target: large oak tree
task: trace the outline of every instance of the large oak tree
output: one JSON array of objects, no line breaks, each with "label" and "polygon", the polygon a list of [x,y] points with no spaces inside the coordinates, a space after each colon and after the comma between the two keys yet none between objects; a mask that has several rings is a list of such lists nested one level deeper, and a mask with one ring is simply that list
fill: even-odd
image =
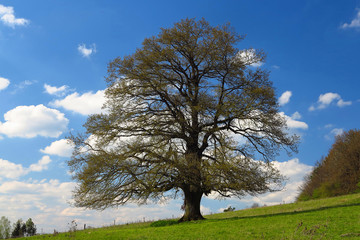
[{"label": "large oak tree", "polygon": [[229,24],[214,27],[204,20],[185,19],[175,24],[172,28],[162,29],[158,35],[145,39],[141,47],[133,55],[117,58],[110,63],[108,67],[105,113],[90,116],[85,126],[87,130],[86,134],[70,137],[76,145],[72,160],[68,162],[79,185],[74,194],[76,206],[98,209],[121,205],[130,202],[145,203],[149,200],[159,199],[165,195],[176,197],[179,193],[183,196],[185,213],[181,221],[201,219],[200,204],[202,196],[215,193],[222,197],[239,196],[261,193],[272,190],[282,182],[282,175],[269,163],[282,148],[289,152],[296,151],[298,137],[287,135],[285,120],[279,115],[277,101],[268,72],[257,67],[264,59],[264,53],[253,49],[239,50],[236,46],[244,38],[234,32]]}]

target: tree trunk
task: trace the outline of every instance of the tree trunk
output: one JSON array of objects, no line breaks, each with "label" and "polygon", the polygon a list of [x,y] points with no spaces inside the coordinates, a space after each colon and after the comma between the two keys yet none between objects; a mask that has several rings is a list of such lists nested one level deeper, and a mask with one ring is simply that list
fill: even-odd
[{"label": "tree trunk", "polygon": [[183,216],[179,221],[180,222],[196,220],[200,220],[204,219],[200,211],[200,204],[203,193],[200,191],[192,192],[189,190],[184,190],[185,199],[184,200],[184,208],[185,212]]}]

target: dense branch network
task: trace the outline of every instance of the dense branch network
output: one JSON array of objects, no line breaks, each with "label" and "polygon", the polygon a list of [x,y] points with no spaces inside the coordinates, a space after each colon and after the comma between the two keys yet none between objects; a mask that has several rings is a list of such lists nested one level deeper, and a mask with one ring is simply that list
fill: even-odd
[{"label": "dense branch network", "polygon": [[[277,104],[272,84],[268,78],[268,72],[250,66],[264,60],[264,55],[261,51],[249,50],[241,51],[233,46],[243,39],[228,25],[212,27],[204,20],[187,19],[175,24],[173,28],[163,29],[159,35],[144,40],[142,48],[132,55],[115,59],[109,64],[107,81],[109,85],[106,92],[107,102],[105,106],[106,113],[90,116],[85,126],[88,133],[84,136],[74,136],[70,138],[77,144],[73,159],[69,162],[75,177],[80,183],[75,193],[75,199],[78,206],[102,209],[132,201],[143,203],[147,200],[160,198],[166,193],[177,194],[181,189],[186,199],[192,199],[196,196],[216,192],[225,197],[233,195],[256,194],[271,190],[272,183],[279,184],[283,177],[269,164],[281,147],[289,151],[296,151],[297,137],[287,135],[285,121],[278,113]],[[263,161],[256,161],[254,157],[261,157]]]}]

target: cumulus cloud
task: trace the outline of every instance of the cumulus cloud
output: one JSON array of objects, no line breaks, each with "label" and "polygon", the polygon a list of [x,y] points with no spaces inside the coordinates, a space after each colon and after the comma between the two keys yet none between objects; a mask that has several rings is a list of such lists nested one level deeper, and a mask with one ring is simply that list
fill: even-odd
[{"label": "cumulus cloud", "polygon": [[51,95],[62,96],[64,96],[65,93],[68,88],[68,86],[64,85],[60,87],[51,86],[47,84],[44,84],[45,92]]},{"label": "cumulus cloud", "polygon": [[22,18],[16,18],[15,15],[13,7],[9,6],[5,6],[0,4],[0,21],[4,23],[6,25],[14,28],[15,26],[19,26],[28,24],[29,22],[29,20]]},{"label": "cumulus cloud", "polygon": [[311,171],[312,171],[313,167],[300,162],[299,158],[294,158],[284,162],[274,161],[273,164],[275,168],[279,169],[279,170],[285,177],[289,178],[289,182],[300,181],[302,181],[304,176]]},{"label": "cumulus cloud", "polygon": [[291,115],[291,118],[295,120],[301,119],[302,117],[300,113],[296,111],[296,112]]},{"label": "cumulus cloud", "polygon": [[[281,174],[287,179],[285,182],[284,187],[281,191],[271,192],[263,194],[256,196],[247,196],[241,199],[232,198],[228,200],[232,202],[231,206],[236,206],[236,205],[245,207],[244,203],[245,204],[251,204],[255,202],[261,205],[275,205],[277,204],[294,202],[299,193],[299,189],[304,182],[304,177],[310,173],[313,169],[313,166],[307,165],[300,162],[298,158],[294,158],[284,162],[274,161],[272,163],[274,167],[278,169]],[[207,198],[214,199],[218,196],[216,194],[212,194]],[[217,211],[223,211],[224,208],[221,208]]]},{"label": "cumulus cloud", "polygon": [[35,164],[31,164],[29,168],[30,171],[40,172],[44,170],[47,170],[48,168],[48,164],[52,161],[49,156],[44,156]]},{"label": "cumulus cloud", "polygon": [[325,139],[330,140],[334,140],[334,137],[338,136],[344,133],[344,129],[342,128],[335,128],[331,130],[329,134],[325,135]]},{"label": "cumulus cloud", "polygon": [[0,122],[0,134],[3,134],[9,137],[13,137],[32,138],[37,136],[50,137],[59,137],[67,128],[69,120],[65,118],[64,114],[57,110],[48,108],[41,104],[36,106],[33,105],[29,106],[19,106],[11,110],[4,114],[5,123]]},{"label": "cumulus cloud", "polygon": [[88,115],[92,114],[101,113],[102,111],[102,107],[105,102],[105,92],[104,90],[100,90],[95,93],[89,92],[88,92],[81,95],[80,94],[76,92],[67,96],[64,99],[58,100],[53,101],[55,102],[49,103],[53,106],[58,107],[62,107],[67,110],[68,110],[84,115]]},{"label": "cumulus cloud", "polygon": [[28,173],[27,169],[26,169],[20,164],[16,164],[11,162],[7,160],[0,159],[0,178],[4,178],[15,179]]},{"label": "cumulus cloud", "polygon": [[291,117],[284,114],[286,113],[282,112],[279,112],[280,116],[284,118],[288,127],[291,129],[304,129],[304,130],[308,129],[308,125],[304,122],[300,121],[297,120],[301,118],[301,115],[297,112],[294,113]]},{"label": "cumulus cloud", "polygon": [[313,170],[313,166],[311,166],[301,163],[297,157],[288,161],[282,162],[274,161],[273,164],[275,168],[279,169],[280,173],[288,179],[282,191],[274,192],[264,194],[254,197],[248,197],[243,200],[250,203],[252,202],[256,202],[262,205],[266,204],[267,205],[273,205],[283,203],[287,203],[294,202],[296,198],[299,193],[299,188],[303,183],[303,178],[307,175]]},{"label": "cumulus cloud", "polygon": [[49,146],[45,147],[45,149],[41,149],[40,151],[46,154],[53,155],[55,155],[63,157],[70,157],[72,154],[73,148],[73,144],[68,141],[70,140],[62,139],[51,143]]},{"label": "cumulus cloud", "polygon": [[[301,116],[299,112],[296,112],[291,116],[286,115],[284,112],[279,112],[277,116],[280,119],[285,121],[286,125],[290,132],[294,133],[295,132],[299,133],[298,132],[299,129],[306,130],[309,128],[308,124],[304,122],[298,120],[302,117]],[[240,120],[235,122],[236,126],[240,128],[246,129],[261,129],[259,122],[257,122],[250,120]],[[230,136],[238,145],[247,144],[247,138],[239,134],[236,134],[231,131],[226,131],[224,132]],[[255,111],[251,114],[255,114],[252,116],[261,115],[261,112]]]},{"label": "cumulus cloud", "polygon": [[0,77],[0,91],[5,89],[9,86],[10,82],[8,79]]},{"label": "cumulus cloud", "polygon": [[206,207],[202,205],[200,207],[200,211],[202,215],[209,215],[211,212],[210,208]]},{"label": "cumulus cloud", "polygon": [[341,99],[337,102],[337,106],[342,107],[351,105],[353,103],[350,101],[344,101]]},{"label": "cumulus cloud", "polygon": [[344,101],[338,93],[334,93],[330,92],[329,93],[321,94],[318,99],[317,103],[310,106],[309,110],[312,111],[323,109],[327,108],[329,106],[333,103],[337,103],[335,104],[339,107],[342,107],[347,106],[352,104],[352,102],[350,101]]},{"label": "cumulus cloud", "polygon": [[249,65],[253,67],[259,67],[263,65],[264,64],[258,56],[255,49],[250,48],[250,49],[243,50],[238,52],[237,54],[237,58],[241,60],[244,64]]},{"label": "cumulus cloud", "polygon": [[341,27],[341,28],[346,29],[351,28],[355,28],[359,29],[360,27],[360,9],[357,9],[357,13],[354,19],[349,23],[344,23]]},{"label": "cumulus cloud", "polygon": [[[79,226],[86,225],[96,227],[112,224],[115,219],[116,224],[146,220],[154,220],[181,216],[182,212],[180,209],[182,203],[181,199],[169,201],[167,205],[159,205],[151,204],[139,206],[135,204],[128,204],[116,209],[108,209],[101,211],[87,210],[70,206],[72,195],[72,190],[78,185],[73,182],[61,182],[58,180],[30,180],[26,181],[12,180],[0,183],[0,209],[3,209],[2,214],[12,219],[27,218],[31,215],[33,220],[37,225],[38,229],[44,229],[44,232],[52,232],[55,227],[59,231],[66,231],[69,223],[75,219]],[[289,178],[284,190],[279,192],[264,194],[257,197],[249,197],[239,200],[233,199],[232,201],[265,204],[270,205],[293,201],[297,195],[298,188],[302,183],[304,175],[311,171],[313,167],[301,163],[297,158],[284,162],[274,162],[274,166],[278,168],[280,172]],[[202,214],[207,214],[214,211],[203,201],[201,207]]]},{"label": "cumulus cloud", "polygon": [[[69,182],[60,183],[58,180],[41,180],[43,181],[29,180],[24,182],[16,180],[10,180],[12,181],[7,181],[0,184],[0,208],[3,214],[11,219],[18,219],[20,218],[27,219],[30,215],[37,225],[38,229],[47,227],[50,222],[53,230],[55,228],[58,230],[59,225],[57,224],[59,213],[62,209],[68,207],[67,201],[71,199],[71,190],[75,187],[75,183]],[[61,221],[65,224],[71,221]],[[49,233],[51,229],[47,229]]]},{"label": "cumulus cloud", "polygon": [[89,58],[92,54],[96,53],[96,46],[97,45],[93,44],[88,47],[87,48],[85,44],[79,44],[77,50],[78,48],[79,53],[84,57]]},{"label": "cumulus cloud", "polygon": [[[114,220],[118,224],[146,220],[155,220],[173,217],[179,217],[181,213],[181,201],[172,201],[168,204],[164,206],[150,204],[141,206],[134,204],[128,204],[116,209],[107,209],[103,211],[86,210],[81,208],[75,208],[69,205],[71,201],[73,189],[77,186],[75,182],[61,182],[55,179],[47,180],[45,179],[40,181],[36,180],[21,181],[15,180],[4,182],[0,185],[0,209],[2,209],[2,214],[12,219],[18,219],[20,218],[27,219],[30,215],[39,229],[43,229],[43,232],[52,233],[54,228],[59,231],[64,231],[68,230],[68,223],[75,219],[79,227],[86,223],[87,226],[98,227],[113,224]],[[208,212],[208,208],[202,207],[202,211]]]},{"label": "cumulus cloud", "polygon": [[328,92],[330,93],[322,94],[320,95],[318,101],[320,105],[319,106],[320,110],[322,108],[324,108],[329,105],[329,104],[335,100],[340,100],[341,98],[339,94],[335,93]]},{"label": "cumulus cloud", "polygon": [[282,106],[286,104],[290,101],[290,97],[292,96],[292,92],[290,91],[285,91],[280,97],[278,101],[279,101],[280,106]]},{"label": "cumulus cloud", "polygon": [[340,128],[336,128],[334,129],[330,132],[336,136],[340,135],[344,133],[344,129]]},{"label": "cumulus cloud", "polygon": [[48,165],[51,161],[50,157],[48,156],[43,156],[37,163],[33,164],[32,164],[27,168],[22,166],[22,164],[16,164],[7,160],[1,159],[0,160],[0,179],[4,178],[11,179],[16,179],[22,176],[24,176],[31,172],[40,172],[47,169]]}]

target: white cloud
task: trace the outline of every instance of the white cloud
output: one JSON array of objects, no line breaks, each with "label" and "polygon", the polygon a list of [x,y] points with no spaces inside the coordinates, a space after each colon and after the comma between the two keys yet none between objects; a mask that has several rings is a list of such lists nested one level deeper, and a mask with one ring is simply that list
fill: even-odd
[{"label": "white cloud", "polygon": [[35,164],[31,164],[29,168],[30,171],[40,172],[44,170],[47,170],[48,168],[48,164],[52,161],[49,156],[44,156]]},{"label": "white cloud", "polygon": [[200,211],[202,215],[209,215],[211,212],[210,208],[204,207],[206,206],[201,205],[200,207]]},{"label": "white cloud", "polygon": [[341,99],[337,102],[337,106],[342,107],[351,105],[353,103],[350,101],[344,101]]},{"label": "white cloud", "polygon": [[95,93],[89,92],[79,95],[79,93],[74,93],[67,96],[64,99],[58,100],[53,101],[55,102],[49,103],[53,106],[58,107],[62,107],[67,110],[68,110],[85,115],[100,113],[102,112],[102,107],[105,102],[105,92],[104,90],[100,90]]},{"label": "white cloud", "polygon": [[[40,234],[42,228],[44,232],[51,233],[55,229],[58,231],[68,231],[68,223],[75,219],[80,229],[85,223],[87,226],[98,227],[113,224],[115,219],[116,224],[147,220],[155,220],[180,216],[182,211],[180,209],[181,201],[172,201],[168,204],[164,206],[150,204],[139,206],[135,204],[128,204],[115,209],[107,209],[103,211],[86,210],[81,208],[75,208],[70,206],[68,202],[72,202],[72,190],[76,187],[76,183],[72,182],[61,182],[57,180],[45,180],[39,181],[33,180],[23,181],[16,181],[16,180],[4,182],[0,185],[0,209],[2,209],[2,214],[15,221],[20,218],[27,219],[30,215],[38,228]],[[207,212],[208,208],[202,207],[203,212]]]},{"label": "white cloud", "polygon": [[36,106],[33,105],[29,106],[19,106],[11,110],[4,114],[5,123],[0,123],[0,133],[8,136],[9,137],[15,137],[32,138],[37,136],[50,137],[59,137],[67,128],[69,120],[65,118],[64,114],[55,109],[50,109],[41,104]]},{"label": "white cloud", "polygon": [[357,13],[355,17],[350,23],[346,23],[341,26],[341,28],[345,29],[350,28],[360,28],[360,8],[359,10],[358,8]]},{"label": "white cloud", "polygon": [[12,94],[16,94],[18,91],[23,89],[36,83],[38,82],[36,80],[30,81],[32,80],[26,80],[22,82],[19,82],[21,83],[15,85],[15,88],[12,92]]},{"label": "white cloud", "polygon": [[0,77],[0,91],[6,89],[10,83],[10,81],[8,79]]},{"label": "white cloud", "polygon": [[16,164],[11,162],[7,160],[0,159],[0,178],[4,178],[15,179],[19,177],[27,174],[29,172],[20,164]]},{"label": "white cloud", "polygon": [[20,83],[21,84],[16,85],[16,87],[22,89],[26,87],[34,84],[38,82],[36,80],[32,81],[30,80],[26,80]]},{"label": "white cloud", "polygon": [[272,65],[272,68],[276,69],[280,69],[280,66],[276,65]]},{"label": "white cloud", "polygon": [[290,91],[285,91],[280,97],[278,101],[279,101],[280,106],[282,106],[286,104],[290,101],[290,97],[292,96],[292,92]]},{"label": "white cloud", "polygon": [[79,44],[77,50],[78,48],[79,53],[84,57],[89,58],[92,54],[96,53],[96,45],[94,44],[90,45],[88,49],[85,44]]},{"label": "white cloud", "polygon": [[352,104],[352,102],[350,101],[344,101],[338,93],[334,93],[330,92],[329,93],[321,94],[318,99],[317,104],[313,105],[309,107],[309,111],[313,111],[327,108],[331,104],[335,102],[338,107],[342,107],[347,106]]},{"label": "white cloud", "polygon": [[316,109],[313,105],[309,107],[309,111],[315,111]]},{"label": "white cloud", "polygon": [[[36,180],[19,181],[15,180],[0,182],[0,209],[2,209],[2,214],[15,221],[20,218],[26,219],[31,216],[37,227],[45,232],[52,232],[54,228],[59,231],[64,231],[68,230],[68,223],[75,219],[80,229],[85,223],[87,226],[98,227],[113,224],[114,219],[117,224],[147,220],[155,220],[174,217],[178,217],[182,215],[180,208],[182,204],[182,199],[168,201],[166,205],[159,205],[152,204],[139,206],[135,204],[128,204],[115,209],[107,209],[103,211],[86,210],[69,206],[69,202],[72,202],[72,190],[76,187],[76,183],[72,182],[61,182],[58,180],[48,180],[44,179],[40,181]],[[293,201],[297,195],[298,188],[302,183],[304,175],[311,171],[313,167],[300,163],[298,159],[292,159],[286,162],[273,162],[280,172],[289,178],[284,190],[279,192],[264,194],[257,197],[249,197],[239,200],[234,198],[230,201],[247,202],[251,203],[255,201],[262,204],[270,205]],[[203,204],[209,200],[205,200],[201,206],[202,213],[207,214],[211,212],[210,206]]]},{"label": "white cloud", "polygon": [[303,180],[303,177],[313,169],[313,167],[305,164],[301,163],[298,158],[294,158],[284,162],[280,162],[276,161],[272,162],[275,168],[279,169],[279,170],[285,177],[289,178],[289,182],[299,181]]},{"label": "white cloud", "polygon": [[41,232],[40,228],[45,228],[51,225],[47,230],[48,233],[55,228],[59,230],[58,227],[63,224],[65,229],[67,223],[65,219],[60,219],[65,221],[59,221],[59,212],[68,206],[67,202],[71,197],[71,190],[75,187],[75,183],[69,182],[61,183],[56,180],[52,180],[34,181],[32,180],[24,182],[15,180],[4,182],[0,185],[0,209],[2,209],[2,213],[15,221],[20,218],[27,219],[30,215],[38,228],[38,232]]},{"label": "white cloud", "polygon": [[51,143],[50,146],[45,147],[45,149],[41,149],[40,151],[46,154],[53,155],[55,155],[63,157],[69,157],[72,155],[73,147],[73,146],[70,142],[69,144],[69,140],[63,139],[56,141]]},{"label": "white cloud", "polygon": [[312,171],[313,167],[302,163],[296,158],[287,161],[281,162],[276,161],[272,162],[275,168],[279,169],[281,174],[288,178],[285,185],[284,189],[281,191],[268,193],[264,194],[254,197],[248,197],[242,200],[250,203],[255,201],[261,205],[267,204],[265,205],[273,205],[283,203],[287,203],[294,202],[299,193],[299,188],[303,183],[304,177]]},{"label": "white cloud", "polygon": [[65,93],[68,88],[68,86],[64,85],[60,87],[51,86],[47,84],[44,84],[45,92],[51,95],[62,96],[64,96]]},{"label": "white cloud", "polygon": [[48,165],[51,161],[50,157],[48,156],[43,156],[37,163],[33,164],[31,164],[28,168],[24,167],[20,164],[16,164],[7,160],[0,159],[0,179],[4,178],[11,179],[16,179],[20,177],[24,176],[31,172],[40,172],[47,169]]},{"label": "white cloud", "polygon": [[344,129],[340,128],[341,129],[338,128],[336,128],[334,129],[330,132],[336,136],[340,135],[344,133]]},{"label": "white cloud", "polygon": [[296,111],[296,112],[291,115],[291,118],[295,120],[301,119],[301,117],[302,117],[300,113]]},{"label": "white cloud", "polygon": [[335,93],[328,92],[330,93],[322,94],[320,95],[318,101],[320,105],[319,108],[324,108],[329,105],[329,104],[335,100],[340,100],[341,98],[339,94]]},{"label": "white cloud", "polygon": [[6,25],[14,28],[15,26],[19,25],[19,26],[28,24],[29,22],[29,20],[22,18],[16,18],[15,16],[13,7],[9,6],[8,7],[0,4],[0,21],[1,21]]},{"label": "white cloud", "polygon": [[242,61],[245,65],[249,65],[253,67],[259,67],[263,65],[264,63],[259,58],[256,54],[256,50],[251,48],[249,49],[243,50],[238,52],[237,54],[237,58]]},{"label": "white cloud", "polygon": [[291,117],[284,114],[286,113],[282,112],[279,112],[280,116],[284,118],[288,127],[291,129],[308,129],[308,125],[304,122],[296,120],[297,119],[302,116],[297,112],[295,112]]},{"label": "white cloud", "polygon": [[[279,191],[266,193],[256,196],[247,196],[241,199],[231,198],[233,199],[227,199],[232,202],[231,206],[244,206],[244,204],[250,204],[255,202],[261,205],[273,205],[280,204],[285,202],[287,203],[294,202],[299,193],[299,189],[302,185],[304,181],[304,177],[310,173],[313,169],[313,166],[311,166],[301,163],[298,158],[294,158],[284,162],[273,161],[272,163],[274,167],[278,169],[281,174],[287,179],[285,182],[283,190]],[[210,199],[215,199],[217,196],[217,194],[212,194],[207,197]],[[220,208],[219,211],[223,211],[224,208]]]},{"label": "white cloud", "polygon": [[329,134],[325,135],[325,139],[330,140],[334,140],[334,137],[338,136],[344,133],[344,129],[340,128],[335,128],[331,130]]},{"label": "white cloud", "polygon": [[[279,112],[276,117],[280,120],[285,121],[285,123],[290,132],[295,133],[296,131],[297,135],[301,135],[302,134],[298,133],[298,129],[307,130],[309,126],[308,125],[308,124],[302,121],[298,121],[301,117],[300,113],[296,112],[290,117],[283,112]],[[235,122],[234,121],[234,126],[237,127],[245,129],[250,129],[249,131],[249,132],[253,131],[251,129],[262,129],[262,123],[248,119],[244,119],[246,120],[239,120]],[[236,134],[231,131],[224,131],[225,135],[226,134],[230,137],[236,142],[240,145],[247,144],[248,142],[247,138],[239,134]],[[253,111],[252,113],[254,117],[254,120],[256,115],[260,116],[261,112],[257,111]],[[261,135],[261,133],[258,134]]]}]

